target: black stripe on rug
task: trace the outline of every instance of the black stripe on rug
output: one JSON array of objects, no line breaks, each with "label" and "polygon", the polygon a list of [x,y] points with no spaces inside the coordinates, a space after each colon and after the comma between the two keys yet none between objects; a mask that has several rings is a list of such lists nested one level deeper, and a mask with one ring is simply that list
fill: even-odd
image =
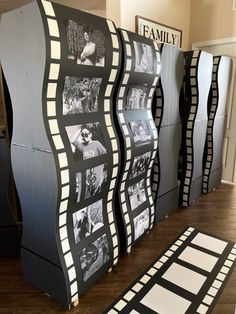
[{"label": "black stripe on rug", "polygon": [[236,244],[232,242],[224,240],[202,232],[189,226],[168,248],[165,252],[160,255],[128,288],[104,313],[111,314],[121,313],[140,314],[158,313],[161,314],[191,314],[195,313],[202,314],[210,313],[213,309],[226,284],[233,270],[236,260]]}]

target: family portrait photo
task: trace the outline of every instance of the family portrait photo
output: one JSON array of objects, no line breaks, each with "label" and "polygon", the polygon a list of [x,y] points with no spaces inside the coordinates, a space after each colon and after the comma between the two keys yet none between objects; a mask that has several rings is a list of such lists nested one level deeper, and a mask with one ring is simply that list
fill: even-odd
[{"label": "family portrait photo", "polygon": [[137,147],[142,145],[147,144],[151,142],[151,134],[147,121],[143,120],[139,120],[137,121],[129,122],[129,125],[133,136],[134,142]]},{"label": "family portrait photo", "polygon": [[64,87],[62,96],[63,100],[63,115],[66,115],[83,113],[98,112],[98,99],[102,78],[81,78],[70,76],[66,76],[65,79]]},{"label": "family portrait photo", "polygon": [[103,164],[86,170],[86,176],[85,187],[86,185],[85,194],[85,198],[88,198],[95,195],[103,190],[103,187],[107,180],[107,168],[108,164]]},{"label": "family portrait photo", "polygon": [[134,159],[130,176],[130,180],[131,179],[144,173],[148,168],[150,160],[151,154],[151,152],[148,152],[141,155],[134,157]]},{"label": "family portrait photo", "polygon": [[66,23],[67,40],[68,48],[68,59],[73,61],[77,64],[91,66],[97,66],[104,67],[105,63],[105,37],[102,31],[91,25],[86,24],[77,22],[69,18]]},{"label": "family portrait photo", "polygon": [[135,240],[139,238],[139,237],[145,233],[145,232],[149,227],[149,209],[147,208],[137,216],[134,219],[134,226],[135,234],[134,236]]},{"label": "family portrait photo", "polygon": [[103,155],[107,153],[107,151],[104,145],[104,142],[99,122],[91,123],[81,125],[74,125],[65,127],[68,138],[70,142],[73,155],[75,160],[84,160],[92,158],[98,156]]},{"label": "family portrait photo", "polygon": [[148,87],[145,85],[132,84],[129,89],[125,106],[125,110],[131,110],[144,109],[145,107],[146,98],[147,94]]},{"label": "family portrait photo", "polygon": [[109,250],[107,238],[106,234],[105,234],[99,238],[91,244],[88,245],[82,252],[80,259],[83,277],[84,282],[85,281],[92,275],[108,261],[109,261]]},{"label": "family portrait photo", "polygon": [[145,186],[145,181],[143,178],[142,180],[128,187],[128,192],[131,209],[132,210],[136,209],[137,207],[146,201]]},{"label": "family portrait photo", "polygon": [[151,74],[155,73],[154,72],[154,65],[153,50],[151,46],[135,41],[134,40],[135,59],[135,67],[134,71],[137,72],[143,72]]},{"label": "family portrait photo", "polygon": [[103,217],[103,205],[102,200],[100,200],[94,203],[93,203],[86,207],[81,209],[73,214],[73,226],[75,241],[77,243],[87,237],[100,228],[104,226]]}]

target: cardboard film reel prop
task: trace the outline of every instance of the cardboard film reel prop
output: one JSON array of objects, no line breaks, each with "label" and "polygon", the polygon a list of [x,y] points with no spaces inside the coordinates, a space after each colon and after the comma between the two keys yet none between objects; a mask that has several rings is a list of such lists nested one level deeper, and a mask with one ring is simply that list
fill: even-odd
[{"label": "cardboard film reel prop", "polygon": [[231,74],[232,59],[225,56],[214,56],[213,61],[212,82],[208,100],[208,115],[207,136],[204,153],[203,174],[204,172],[203,181],[203,193],[207,193],[214,189],[218,185],[220,184],[222,175],[222,155],[226,123],[226,112],[228,91],[230,82]]},{"label": "cardboard film reel prop", "polygon": [[185,61],[185,75],[180,100],[180,110],[182,125],[182,141],[180,154],[180,158],[182,158],[182,168],[180,190],[180,206],[188,206],[201,195],[202,190],[203,168],[203,155],[206,136],[207,124],[208,119],[207,114],[207,103],[211,81],[213,61],[213,56],[210,54],[203,51],[190,51],[184,53]]},{"label": "cardboard film reel prop", "polygon": [[161,44],[160,48],[162,67],[161,75],[157,87],[155,96],[153,102],[153,114],[158,132],[158,146],[157,155],[154,162],[153,170],[152,191],[154,196],[155,212],[155,216],[157,221],[162,219],[178,207],[179,201],[178,165],[179,149],[180,149],[182,128],[179,111],[179,102],[180,92],[183,80],[184,72],[184,58],[183,53],[180,49],[170,45],[165,44]]},{"label": "cardboard film reel prop", "polygon": [[114,191],[119,170],[119,148],[112,115],[112,97],[119,70],[120,60],[120,45],[117,32],[112,21],[43,0],[31,3],[19,9],[2,16],[1,35],[1,60],[11,95],[14,114],[14,132],[12,142],[12,159],[14,174],[23,212],[24,229],[21,250],[23,272],[25,279],[50,295],[68,308],[77,301],[78,297],[118,261],[119,249],[119,242],[114,211]]},{"label": "cardboard film reel prop", "polygon": [[121,221],[120,226],[124,228],[121,242],[122,250],[129,252],[136,241],[144,234],[153,227],[154,219],[154,207],[151,190],[150,176],[154,159],[156,154],[157,144],[157,132],[152,115],[151,107],[153,95],[159,78],[161,65],[160,58],[160,53],[157,44],[153,41],[131,32],[123,30],[119,30],[120,35],[123,47],[123,71],[120,78],[120,82],[117,91],[116,102],[117,128],[120,129],[120,133],[122,152],[122,171],[117,195],[121,211]]},{"label": "cardboard film reel prop", "polygon": [[9,183],[11,171],[11,165],[9,148],[4,134],[0,131],[0,170],[1,174],[0,185],[0,257],[18,256],[19,254],[20,236],[17,224],[10,205],[9,196]]}]

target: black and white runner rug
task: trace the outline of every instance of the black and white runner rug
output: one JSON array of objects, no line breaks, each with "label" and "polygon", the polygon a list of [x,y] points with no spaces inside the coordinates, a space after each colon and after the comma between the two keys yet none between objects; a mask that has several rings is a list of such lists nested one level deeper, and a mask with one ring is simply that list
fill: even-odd
[{"label": "black and white runner rug", "polygon": [[215,305],[235,265],[236,259],[236,244],[231,242],[214,237],[191,227],[189,227],[180,235],[160,257],[151,264],[149,268],[136,279],[129,287],[104,313],[114,314],[119,313],[142,314],[146,313],[173,314],[191,314],[196,313],[201,314],[210,313]]}]

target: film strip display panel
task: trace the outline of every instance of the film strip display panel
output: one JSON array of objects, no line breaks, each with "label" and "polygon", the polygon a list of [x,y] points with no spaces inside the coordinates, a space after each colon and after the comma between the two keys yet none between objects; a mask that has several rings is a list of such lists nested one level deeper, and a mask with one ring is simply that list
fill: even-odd
[{"label": "film strip display panel", "polygon": [[152,190],[154,197],[156,220],[161,220],[172,211],[178,207],[179,198],[178,173],[178,159],[181,140],[181,123],[179,109],[179,99],[184,73],[184,61],[183,52],[176,47],[165,44],[161,44],[160,47],[162,66],[162,68],[166,70],[161,72],[161,76],[156,89],[156,94],[153,103],[153,114],[155,118],[155,123],[158,131],[159,141],[157,155],[154,162],[152,178]]},{"label": "film strip display panel", "polygon": [[146,313],[172,314],[175,308],[175,313],[184,314],[193,314],[191,313],[204,314],[211,313],[224,287],[232,272],[235,265],[236,255],[236,244],[232,242],[226,241],[201,232],[196,229],[189,227],[171,244],[169,248],[148,267],[129,287],[104,313],[110,314],[125,313],[139,314]]},{"label": "film strip display panel", "polygon": [[112,110],[113,106],[112,100],[114,87],[119,72],[120,58],[120,45],[117,32],[113,22],[87,13],[42,0],[40,4],[45,31],[47,54],[47,61],[45,73],[44,100],[44,105],[45,122],[48,127],[48,133],[56,163],[60,185],[58,197],[58,214],[55,218],[62,266],[67,280],[70,298],[68,306],[72,303],[110,268],[117,263],[119,252],[119,242],[114,211],[113,195],[119,170],[119,145],[114,127]]},{"label": "film strip display panel", "polygon": [[118,191],[118,195],[124,229],[123,250],[130,252],[132,245],[144,234],[153,227],[154,219],[154,208],[152,196],[150,178],[157,147],[157,131],[153,118],[151,108],[153,95],[159,78],[161,66],[160,53],[156,43],[139,35],[121,29],[119,31],[123,47],[123,58],[124,66],[117,92],[116,101],[117,101],[116,112],[122,145],[122,155],[123,155],[121,176]]},{"label": "film strip display panel", "polygon": [[208,114],[207,137],[205,146],[203,170],[204,174],[203,179],[203,185],[202,189],[203,193],[207,193],[220,184],[221,180],[222,170],[222,154],[224,138],[226,119],[226,115],[227,97],[228,93],[229,83],[231,72],[231,58],[223,56],[213,56],[213,62],[212,81],[211,88],[208,100]]},{"label": "film strip display panel", "polygon": [[182,168],[180,190],[180,205],[184,206],[188,206],[201,195],[202,187],[202,178],[203,176],[202,169],[204,146],[206,137],[207,123],[207,102],[211,81],[213,58],[211,54],[201,51],[192,51],[184,53],[186,63],[185,70],[184,84],[182,90],[180,101],[180,111],[182,123],[182,141],[181,148]]}]

